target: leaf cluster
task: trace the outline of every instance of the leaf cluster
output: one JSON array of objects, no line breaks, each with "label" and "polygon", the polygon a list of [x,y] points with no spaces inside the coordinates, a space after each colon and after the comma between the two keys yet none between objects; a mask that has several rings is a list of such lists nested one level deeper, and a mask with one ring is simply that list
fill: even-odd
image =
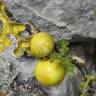
[{"label": "leaf cluster", "polygon": [[68,46],[69,45],[68,41],[64,40],[66,39],[62,39],[56,42],[55,50],[51,55],[51,57],[53,60],[56,59],[60,60],[61,65],[63,66],[66,71],[66,73],[70,73],[68,72],[73,73],[75,66],[71,63],[72,61],[72,56],[70,54]]},{"label": "leaf cluster", "polygon": [[85,78],[82,82],[81,80],[80,86],[80,90],[81,92],[80,96],[89,96],[88,91],[89,88],[90,90],[90,82],[95,81],[96,83],[96,73],[89,73],[91,74],[87,74],[85,75],[86,79]]}]

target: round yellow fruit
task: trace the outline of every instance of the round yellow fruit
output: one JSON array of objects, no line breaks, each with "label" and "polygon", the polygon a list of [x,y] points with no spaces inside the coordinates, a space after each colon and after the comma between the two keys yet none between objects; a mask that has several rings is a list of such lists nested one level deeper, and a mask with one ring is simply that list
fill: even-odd
[{"label": "round yellow fruit", "polygon": [[54,48],[54,40],[52,36],[46,32],[40,32],[35,34],[34,34],[30,41],[30,47],[31,53],[33,56],[40,57],[48,56],[53,50]]},{"label": "round yellow fruit", "polygon": [[47,86],[51,86],[56,85],[63,81],[66,74],[66,73],[63,66],[62,66],[58,60],[54,60],[53,62],[49,60],[39,60],[36,65],[35,74],[36,77],[38,81],[42,84]]}]

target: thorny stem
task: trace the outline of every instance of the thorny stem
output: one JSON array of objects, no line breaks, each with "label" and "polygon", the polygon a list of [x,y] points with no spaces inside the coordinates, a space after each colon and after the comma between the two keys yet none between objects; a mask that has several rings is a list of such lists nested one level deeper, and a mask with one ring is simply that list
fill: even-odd
[{"label": "thorny stem", "polygon": [[72,62],[74,65],[75,63],[75,65],[81,72],[84,78],[86,79],[85,75],[87,74],[85,73],[88,73],[85,67],[86,64],[85,61],[80,58],[76,56],[72,56],[72,60],[73,58]]},{"label": "thorny stem", "polygon": [[33,20],[29,20],[28,22],[28,26],[31,28],[30,32],[31,36],[33,34],[35,34],[41,31],[36,27],[32,21]]},{"label": "thorny stem", "polygon": [[85,61],[80,58],[76,56],[72,56],[73,60],[77,60],[77,62],[83,65],[85,62]]},{"label": "thorny stem", "polygon": [[[33,20],[29,20],[28,22],[29,23],[25,25],[28,25],[27,28],[28,26],[27,31],[31,34],[29,35],[36,34],[38,32],[40,32],[40,30],[36,27],[32,21]],[[9,11],[6,7],[5,12],[7,13],[8,17],[11,17],[11,19],[19,22],[21,21],[17,20],[16,19],[10,11],[10,9]]]}]

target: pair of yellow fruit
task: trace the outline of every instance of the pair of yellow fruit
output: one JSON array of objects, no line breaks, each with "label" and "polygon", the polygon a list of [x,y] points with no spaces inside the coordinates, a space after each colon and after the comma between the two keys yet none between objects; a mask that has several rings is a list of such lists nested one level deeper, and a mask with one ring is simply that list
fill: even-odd
[{"label": "pair of yellow fruit", "polygon": [[[38,60],[36,66],[35,71],[35,75],[37,79],[41,84],[49,86],[57,85],[58,84],[64,79],[65,75],[65,71],[63,66],[61,65],[59,60],[55,60],[51,61],[51,58],[46,58],[48,59],[42,59]],[[50,54],[54,49],[54,44],[55,46],[54,41],[54,40],[52,36],[46,32],[41,32],[36,34],[32,37],[32,38],[30,42],[30,47],[32,55],[38,57],[44,57],[50,55]]]}]

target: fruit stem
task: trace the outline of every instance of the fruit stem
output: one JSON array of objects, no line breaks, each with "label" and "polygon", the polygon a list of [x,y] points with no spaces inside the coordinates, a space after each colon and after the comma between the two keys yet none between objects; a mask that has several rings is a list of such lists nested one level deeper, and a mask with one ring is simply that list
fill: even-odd
[{"label": "fruit stem", "polygon": [[73,64],[75,64],[76,67],[80,70],[83,75],[84,79],[86,79],[85,75],[88,74],[88,71],[87,71],[85,66],[86,64],[84,60],[83,60],[79,57],[73,55],[72,58],[74,59],[72,60]]},{"label": "fruit stem", "polygon": [[31,34],[35,34],[41,31],[36,27],[32,21],[33,20],[29,20],[28,23],[28,24],[31,29]]},{"label": "fruit stem", "polygon": [[82,65],[85,64],[85,61],[81,59],[81,58],[74,55],[73,54],[72,59],[77,61],[78,63]]}]

